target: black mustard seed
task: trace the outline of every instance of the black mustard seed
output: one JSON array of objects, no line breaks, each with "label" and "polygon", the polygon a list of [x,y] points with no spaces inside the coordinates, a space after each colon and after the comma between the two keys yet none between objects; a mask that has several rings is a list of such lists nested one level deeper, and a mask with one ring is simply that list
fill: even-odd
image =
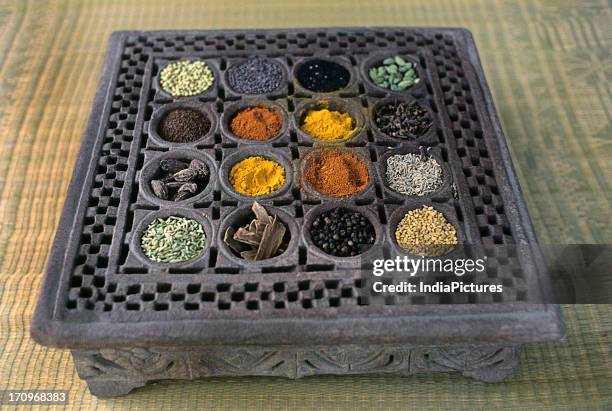
[{"label": "black mustard seed", "polygon": [[332,92],[346,87],[349,83],[350,75],[347,69],[340,64],[330,61],[318,59],[314,59],[306,62],[297,70],[297,78],[300,84],[307,89],[316,92]]},{"label": "black mustard seed", "polygon": [[263,94],[272,92],[280,86],[282,79],[282,70],[280,65],[272,60],[261,58],[254,58],[232,66],[228,70],[228,81],[231,88],[238,93],[249,94]]},{"label": "black mustard seed", "polygon": [[375,240],[375,233],[374,228],[368,219],[360,213],[343,207],[339,207],[318,215],[313,221],[310,230],[311,237],[315,245],[327,253],[336,256],[343,257],[356,256],[366,251],[371,247]]}]

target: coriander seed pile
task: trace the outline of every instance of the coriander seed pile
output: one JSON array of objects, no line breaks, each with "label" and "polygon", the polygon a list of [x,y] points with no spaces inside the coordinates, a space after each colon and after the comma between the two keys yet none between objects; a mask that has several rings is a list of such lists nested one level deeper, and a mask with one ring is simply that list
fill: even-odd
[{"label": "coriander seed pile", "polygon": [[388,158],[386,162],[386,178],[389,188],[399,193],[406,195],[411,195],[422,196],[439,190],[442,185],[442,168],[435,159],[426,155],[421,155],[409,153],[402,155],[393,155]]},{"label": "coriander seed pile", "polygon": [[214,82],[214,74],[208,65],[202,61],[196,61],[183,60],[167,64],[161,71],[160,76],[160,84],[163,90],[176,97],[183,96],[192,96],[206,91]]},{"label": "coriander seed pile", "polygon": [[397,244],[401,247],[414,254],[422,256],[439,256],[450,252],[458,243],[457,233],[455,227],[447,221],[443,214],[430,206],[424,206],[421,208],[415,209],[406,213],[404,217],[397,226],[395,233]]},{"label": "coriander seed pile", "polygon": [[154,261],[164,263],[169,263],[186,261],[199,256],[204,249],[205,245],[206,237],[204,229],[200,223],[192,219],[183,217],[173,216],[165,218],[159,218],[150,223],[143,233],[141,240],[141,245],[143,253],[149,258]]}]

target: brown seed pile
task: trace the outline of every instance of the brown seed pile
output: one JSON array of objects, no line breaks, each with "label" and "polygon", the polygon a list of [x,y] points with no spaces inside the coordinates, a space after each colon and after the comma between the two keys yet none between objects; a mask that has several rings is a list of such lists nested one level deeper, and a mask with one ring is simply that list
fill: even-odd
[{"label": "brown seed pile", "polygon": [[204,114],[192,109],[176,109],[167,113],[160,122],[158,130],[159,134],[164,140],[175,143],[189,143],[198,140],[207,134],[211,126],[211,122]]},{"label": "brown seed pile", "polygon": [[396,240],[399,246],[414,254],[424,256],[439,256],[448,253],[458,244],[457,233],[455,227],[450,223],[446,219],[442,213],[429,206],[422,206],[424,207],[409,211],[400,222],[397,227],[395,233]]}]

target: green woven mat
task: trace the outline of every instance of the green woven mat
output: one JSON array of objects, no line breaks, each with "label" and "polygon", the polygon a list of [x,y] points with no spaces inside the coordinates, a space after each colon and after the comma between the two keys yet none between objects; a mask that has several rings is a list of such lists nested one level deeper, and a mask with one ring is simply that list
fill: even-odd
[{"label": "green woven mat", "polygon": [[530,346],[522,352],[519,373],[506,383],[489,385],[450,375],[403,378],[385,377],[318,377],[294,381],[266,378],[228,378],[186,382],[164,382],[149,386],[121,399],[99,400],[89,395],[83,382],[77,378],[69,354],[34,345],[27,332],[46,258],[60,214],[65,193],[100,72],[106,42],[112,29],[151,29],[394,25],[463,26],[473,31],[539,239],[544,243],[612,243],[610,222],[611,148],[610,43],[612,15],[609,1],[433,1],[330,0],[234,1],[14,1],[0,4],[0,389],[69,389],[72,408],[221,409],[366,409],[507,408],[542,409],[612,408],[612,370],[609,333],[612,329],[611,306],[581,306],[564,308],[569,334],[565,342]]}]

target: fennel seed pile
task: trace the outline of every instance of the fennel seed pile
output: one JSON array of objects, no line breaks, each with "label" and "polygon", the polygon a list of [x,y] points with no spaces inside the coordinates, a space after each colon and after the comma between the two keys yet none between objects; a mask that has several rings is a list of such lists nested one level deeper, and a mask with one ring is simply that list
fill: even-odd
[{"label": "fennel seed pile", "polygon": [[193,219],[175,216],[171,216],[166,218],[159,218],[150,223],[143,233],[141,240],[141,245],[143,253],[149,258],[154,261],[164,263],[169,263],[186,261],[199,256],[204,249],[206,237],[203,226]]}]

